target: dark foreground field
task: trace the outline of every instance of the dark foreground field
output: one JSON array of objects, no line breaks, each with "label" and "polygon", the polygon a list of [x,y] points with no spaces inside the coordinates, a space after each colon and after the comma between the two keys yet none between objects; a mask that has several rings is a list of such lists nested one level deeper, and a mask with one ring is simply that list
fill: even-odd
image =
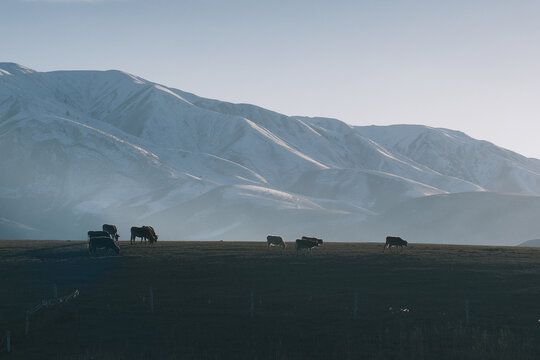
[{"label": "dark foreground field", "polygon": [[[0,241],[0,336],[0,357],[11,358],[76,359],[313,359],[537,359],[540,349],[540,251],[529,248],[512,248],[414,245],[400,254],[382,252],[383,244],[350,244],[328,243],[307,255],[296,256],[292,247],[282,256],[277,248],[267,252],[265,243],[193,242],[160,242],[155,245],[121,243],[121,255],[105,254],[89,257],[85,242],[51,241]],[[66,304],[42,309],[30,317],[29,334],[25,335],[25,312],[52,295],[55,283],[60,297],[79,289],[79,296]],[[5,329],[12,332],[13,353],[6,353]],[[469,308],[469,323],[466,318],[466,302]]]}]

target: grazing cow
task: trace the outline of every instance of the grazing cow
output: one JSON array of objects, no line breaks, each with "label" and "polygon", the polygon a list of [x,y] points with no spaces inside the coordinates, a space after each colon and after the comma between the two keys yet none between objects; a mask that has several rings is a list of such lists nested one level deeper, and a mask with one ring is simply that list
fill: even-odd
[{"label": "grazing cow", "polygon": [[302,236],[302,240],[305,240],[317,242],[317,246],[319,246],[323,244],[323,240],[315,237],[310,237]]},{"label": "grazing cow", "polygon": [[269,235],[267,237],[267,247],[268,249],[273,246],[279,246],[283,249],[281,250],[285,250],[287,245],[286,244],[284,240],[281,236],[277,236]]},{"label": "grazing cow", "polygon": [[91,239],[91,238],[102,237],[110,237],[108,232],[104,231],[88,231],[87,236],[88,234],[88,241],[92,240]]},{"label": "grazing cow", "polygon": [[296,249],[297,255],[299,251],[303,249],[306,249],[311,252],[312,248],[318,246],[320,246],[319,245],[318,241],[309,240],[305,239],[297,239],[296,242]]},{"label": "grazing cow", "polygon": [[383,251],[387,248],[396,247],[400,247],[398,248],[402,249],[404,245],[406,247],[408,246],[408,242],[405,240],[399,237],[387,236],[385,245],[383,249]]},{"label": "grazing cow", "polygon": [[130,241],[132,244],[135,243],[136,237],[141,237],[141,241],[149,239],[147,240],[151,243],[156,242],[158,237],[155,233],[154,229],[150,226],[144,226],[142,227],[131,227],[131,236]]},{"label": "grazing cow", "polygon": [[111,237],[115,239],[115,241],[118,241],[119,237],[118,230],[117,232],[117,227],[114,225],[108,224],[104,224],[103,223],[102,228],[103,231],[108,233]]},{"label": "grazing cow", "polygon": [[94,254],[97,248],[111,249],[117,253],[115,254],[119,254],[120,250],[119,246],[115,243],[115,241],[108,236],[104,236],[100,237],[94,237],[90,238],[89,243],[89,253]]},{"label": "grazing cow", "polygon": [[157,236],[156,234],[153,227],[151,226],[142,226],[148,228],[148,231],[151,236],[151,237],[147,238],[150,240],[153,239],[153,242],[157,242],[158,238],[158,234]]}]

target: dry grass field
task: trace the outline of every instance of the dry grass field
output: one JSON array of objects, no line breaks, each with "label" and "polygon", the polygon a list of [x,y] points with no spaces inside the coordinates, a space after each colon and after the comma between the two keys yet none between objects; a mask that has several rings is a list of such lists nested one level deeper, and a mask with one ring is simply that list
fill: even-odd
[{"label": "dry grass field", "polygon": [[[537,359],[540,348],[540,250],[534,248],[412,245],[401,253],[383,252],[383,243],[329,243],[297,256],[291,244],[283,255],[277,248],[267,251],[265,242],[159,242],[155,245],[122,242],[120,255],[102,252],[90,257],[84,241],[34,241],[2,240],[0,244],[0,358],[29,359],[431,359]],[[77,298],[63,305],[41,309],[30,317],[29,334],[25,336],[25,312],[52,296],[55,283],[60,297],[79,289]],[[6,352],[5,330],[12,331],[12,354]],[[469,322],[466,321],[466,301],[469,305]]]}]

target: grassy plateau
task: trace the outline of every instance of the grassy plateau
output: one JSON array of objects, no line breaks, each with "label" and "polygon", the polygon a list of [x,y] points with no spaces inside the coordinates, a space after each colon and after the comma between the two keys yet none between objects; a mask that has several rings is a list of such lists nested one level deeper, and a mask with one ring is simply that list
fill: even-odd
[{"label": "grassy plateau", "polygon": [[[540,250],[532,248],[412,244],[401,252],[383,250],[383,243],[328,243],[296,256],[293,243],[283,254],[277,247],[267,251],[265,242],[158,242],[154,244],[120,242],[120,255],[102,250],[92,256],[88,253],[86,241],[39,241],[1,240],[0,248],[0,358],[27,359],[443,359],[538,359],[540,352]],[[55,284],[59,298],[79,289],[78,297],[61,305],[45,307],[30,316],[29,333],[25,334],[25,314],[45,299],[53,298]],[[5,333],[11,332],[12,353],[7,354]]]}]

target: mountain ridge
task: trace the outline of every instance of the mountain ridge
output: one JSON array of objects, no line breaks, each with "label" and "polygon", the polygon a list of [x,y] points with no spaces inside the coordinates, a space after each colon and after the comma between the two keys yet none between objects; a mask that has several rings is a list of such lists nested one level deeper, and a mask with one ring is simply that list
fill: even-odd
[{"label": "mountain ridge", "polygon": [[[62,223],[53,213],[62,214],[75,224],[70,231],[42,232],[62,238],[83,235],[90,221],[115,222],[125,227],[146,221],[160,224],[164,238],[175,238],[174,223],[185,227],[183,238],[205,239],[204,234],[212,234],[212,240],[239,230],[247,240],[267,232],[295,234],[293,229],[312,228],[333,237],[326,229],[334,229],[336,240],[353,240],[357,226],[409,200],[434,195],[475,192],[508,192],[536,197],[540,194],[540,160],[527,158],[487,142],[473,139],[461,132],[415,125],[381,127],[349,125],[336,119],[285,115],[250,104],[234,104],[206,98],[155,83],[121,71],[69,71],[37,72],[14,63],[0,63],[0,151],[6,155],[0,163],[4,171],[0,178],[0,199],[12,206],[29,207],[31,202],[49,203],[47,221]],[[38,215],[28,219],[5,207],[0,213],[0,235],[24,236],[24,229],[31,228],[33,236],[42,229],[56,227],[40,220]],[[203,218],[189,212],[189,206],[196,204],[207,217],[206,229]],[[223,224],[224,217],[237,227]],[[160,221],[156,213],[171,221]],[[265,216],[264,222],[254,216]]]}]

